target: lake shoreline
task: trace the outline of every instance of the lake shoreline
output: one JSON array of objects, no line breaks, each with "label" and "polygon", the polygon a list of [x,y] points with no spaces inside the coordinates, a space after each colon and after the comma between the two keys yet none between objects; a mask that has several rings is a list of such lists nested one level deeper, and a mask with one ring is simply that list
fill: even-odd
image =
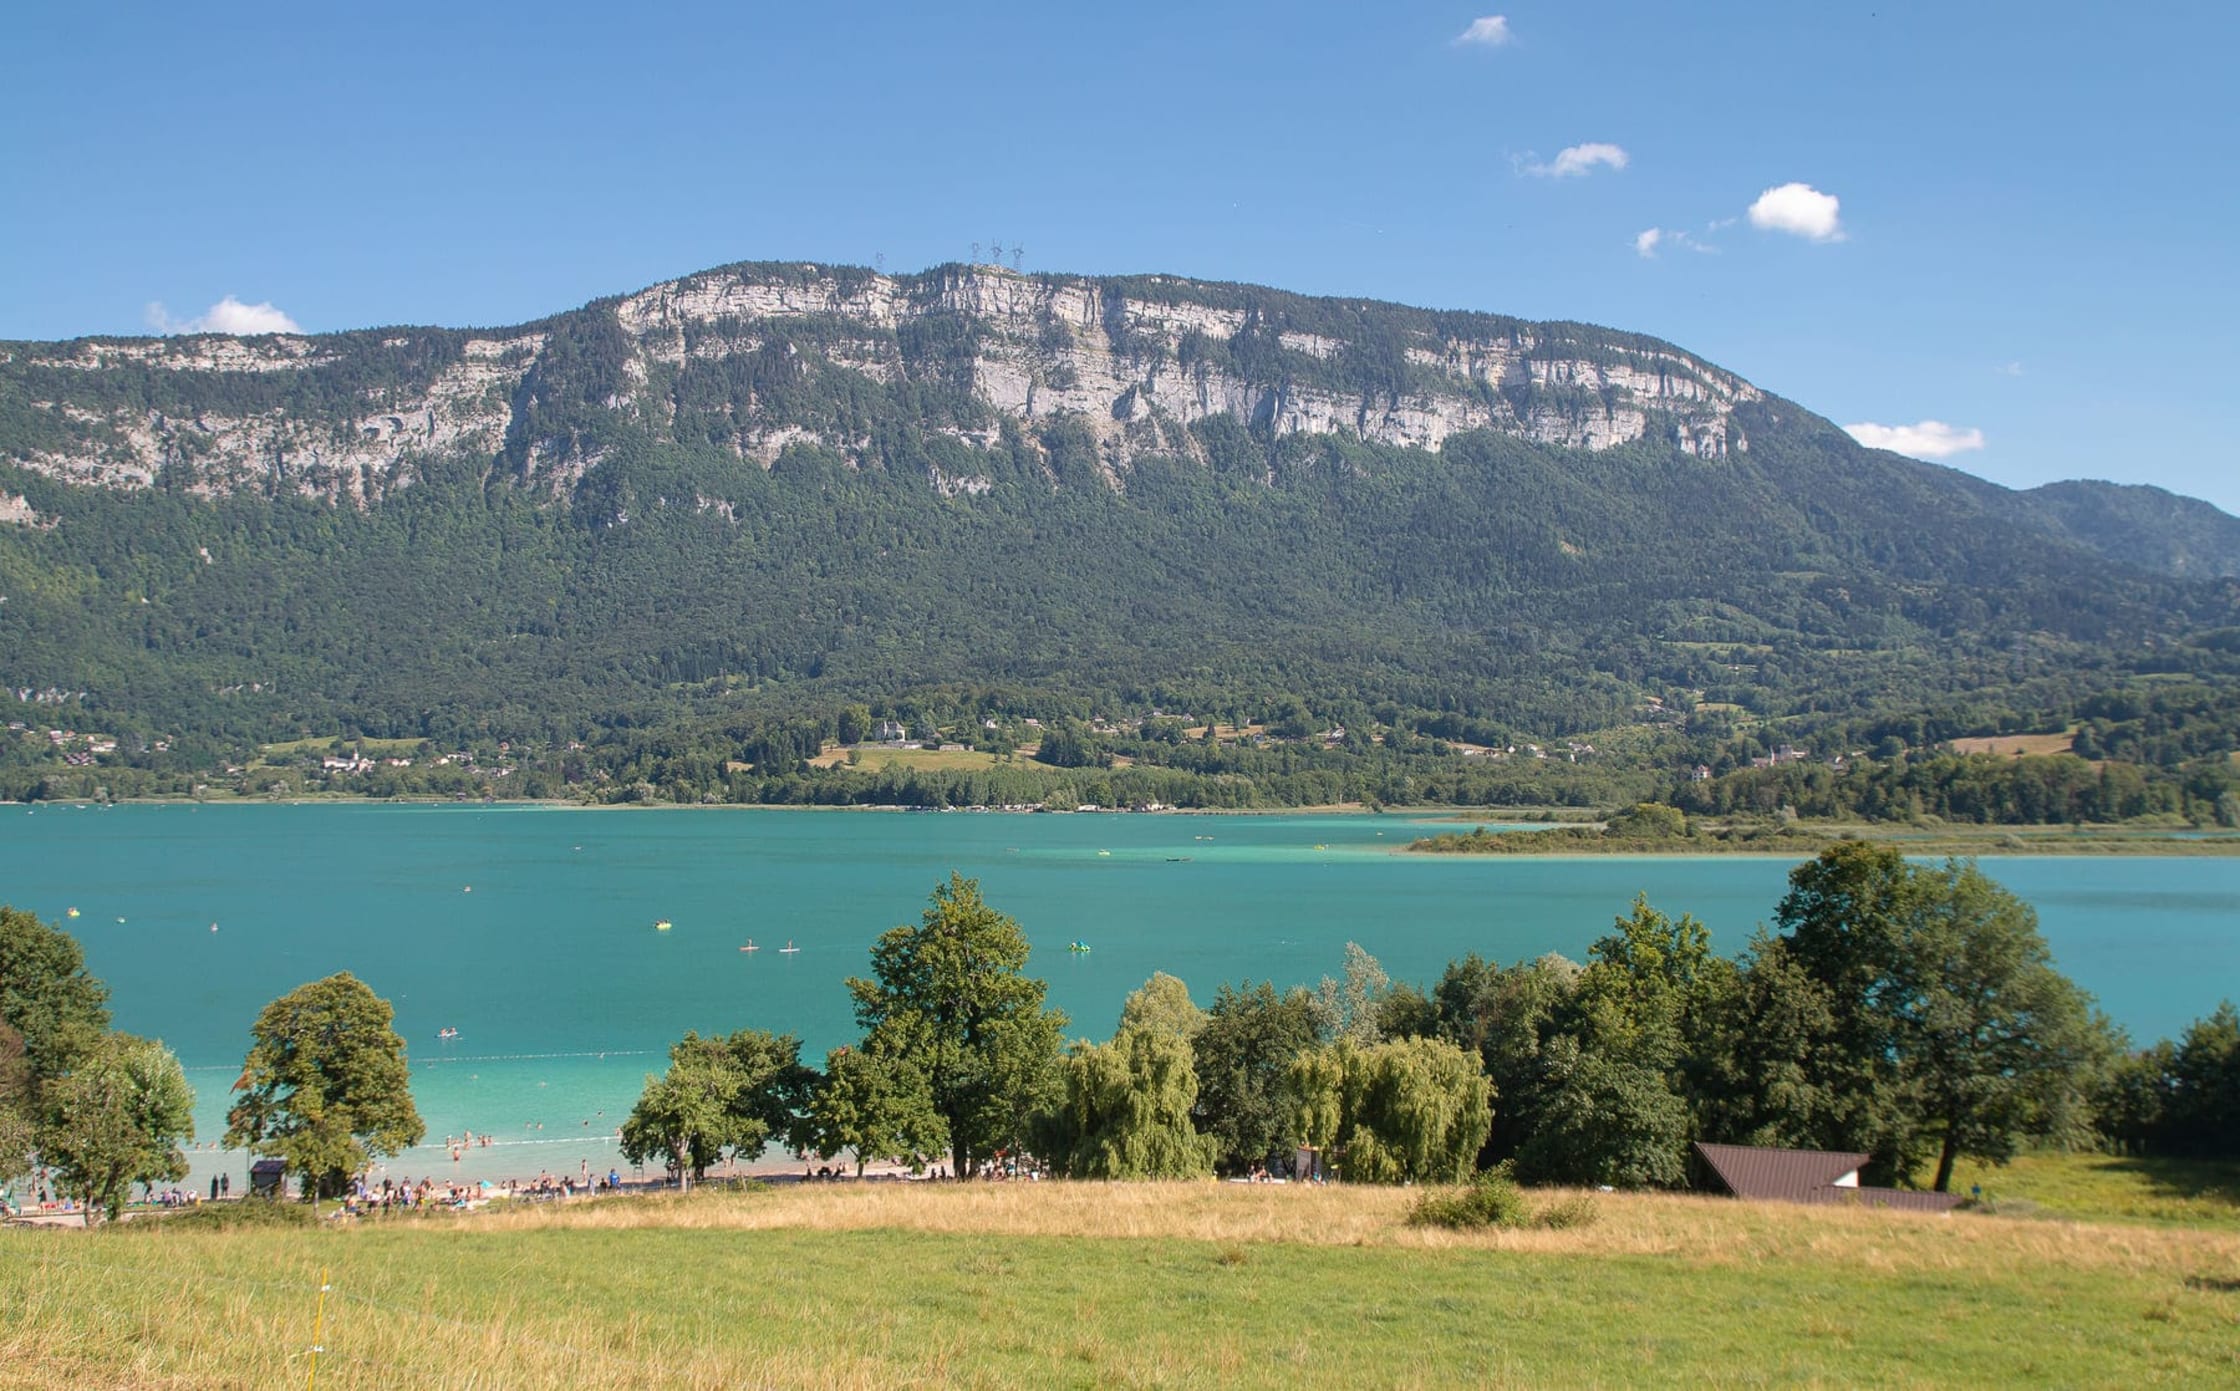
[{"label": "lake shoreline", "polygon": [[967,806],[929,807],[900,804],[735,803],[596,803],[554,798],[460,799],[439,797],[365,797],[346,795],[320,795],[284,798],[123,797],[101,802],[90,799],[57,799],[32,802],[0,800],[0,808],[183,807],[306,807],[329,806],[572,810],[592,812],[635,812],[908,813],[933,815],[1261,817],[1326,816],[1390,817],[1396,820],[1466,819],[1470,813],[1490,810],[1518,814],[1565,809],[1544,807],[1482,808],[1447,806],[1372,809],[1360,803],[1347,803],[1238,808],[1160,806],[1156,808],[1115,807],[1091,809],[1014,806]]},{"label": "lake shoreline", "polygon": [[[1683,836],[1604,838],[1594,825],[1497,829],[1489,821],[1474,828],[1419,838],[1394,853],[1429,859],[1446,858],[1810,858],[1836,845],[1853,842],[1889,845],[1911,856],[1949,858],[2084,857],[2212,858],[2240,856],[2240,832],[2097,826],[2078,827],[1993,825],[1937,828],[1859,823],[1800,826],[1780,831],[1710,826]],[[1536,837],[1547,843],[1526,848]]]},{"label": "lake shoreline", "polygon": [[[2240,858],[2240,833],[1995,824],[1936,835],[1910,826],[1847,823],[1795,832],[1795,845],[1766,845],[1756,840],[1728,841],[1711,834],[1670,841],[1566,839],[1560,848],[1421,848],[1431,835],[1382,851],[1408,859],[1808,859],[1846,840],[1885,843],[1916,857],[2000,859],[2034,857],[2091,858]],[[968,806],[940,808],[888,804],[592,803],[559,799],[500,799],[466,802],[445,798],[313,796],[281,799],[144,797],[94,801],[0,802],[0,809],[91,809],[97,807],[213,808],[336,807],[613,812],[735,812],[957,816],[1258,818],[1333,817],[1497,827],[1500,841],[1595,828],[1595,821],[1522,823],[1522,817],[1579,813],[1576,807],[1485,808],[1447,805],[1371,808],[1359,803],[1231,809],[1183,807],[1077,809]]]}]

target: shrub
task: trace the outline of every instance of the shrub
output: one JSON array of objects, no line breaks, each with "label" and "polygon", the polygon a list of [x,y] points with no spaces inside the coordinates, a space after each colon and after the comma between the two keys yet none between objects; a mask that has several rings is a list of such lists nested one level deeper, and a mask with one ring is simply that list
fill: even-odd
[{"label": "shrub", "polygon": [[1505,1165],[1479,1175],[1472,1183],[1453,1189],[1427,1193],[1412,1207],[1408,1219],[1411,1225],[1444,1227],[1461,1230],[1495,1227],[1514,1228],[1526,1225],[1527,1214],[1523,1198]]},{"label": "shrub", "polygon": [[124,1229],[133,1231],[222,1230],[258,1228],[316,1226],[320,1218],[311,1205],[297,1202],[262,1198],[248,1198],[238,1201],[195,1204],[181,1211],[127,1224]]},{"label": "shrub", "polygon": [[1591,1198],[1583,1192],[1555,1202],[1541,1209],[1533,1218],[1533,1226],[1555,1230],[1566,1230],[1590,1226],[1599,1219],[1599,1211]]}]

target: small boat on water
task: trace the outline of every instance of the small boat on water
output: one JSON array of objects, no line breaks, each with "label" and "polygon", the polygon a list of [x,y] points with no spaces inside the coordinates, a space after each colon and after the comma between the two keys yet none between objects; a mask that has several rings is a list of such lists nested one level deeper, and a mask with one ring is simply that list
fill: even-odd
[{"label": "small boat on water", "polygon": [[746,943],[737,949],[743,953],[750,953],[757,952],[762,949],[750,938]]},{"label": "small boat on water", "polygon": [[1077,939],[1068,944],[1068,952],[1079,954],[1087,954],[1093,949],[1084,941]]},{"label": "small boat on water", "polygon": [[660,919],[655,922],[654,926],[657,931],[669,931],[672,927],[671,921],[666,919]]},{"label": "small boat on water", "polygon": [[80,911],[76,906],[72,906],[67,909],[67,917],[74,919],[80,916]]},{"label": "small boat on water", "polygon": [[787,945],[779,949],[781,954],[796,954],[801,950],[789,939]]},{"label": "small boat on water", "polygon": [[446,1027],[439,1030],[439,1040],[450,1041],[459,1037],[459,1030],[455,1027]]}]

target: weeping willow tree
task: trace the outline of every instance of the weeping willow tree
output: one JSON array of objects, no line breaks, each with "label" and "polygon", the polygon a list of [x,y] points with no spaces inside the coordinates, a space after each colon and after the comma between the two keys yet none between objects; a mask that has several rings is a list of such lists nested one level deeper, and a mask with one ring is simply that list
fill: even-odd
[{"label": "weeping willow tree", "polygon": [[1416,1037],[1363,1046],[1344,1039],[1327,1047],[1300,1053],[1287,1072],[1287,1087],[1294,1099],[1294,1127],[1300,1143],[1332,1158],[1337,1172],[1348,1181],[1384,1183],[1458,1182],[1468,1177],[1492,1127],[1492,1087],[1478,1058],[1445,1041]]},{"label": "weeping willow tree", "polygon": [[1141,1025],[1126,1025],[1110,1044],[1077,1043],[1060,1064],[1062,1096],[1045,1125],[1041,1148],[1055,1169],[1071,1177],[1102,1179],[1183,1179],[1207,1177],[1212,1173],[1213,1145],[1196,1131],[1190,1117],[1198,1092],[1189,1041],[1177,1031]]}]

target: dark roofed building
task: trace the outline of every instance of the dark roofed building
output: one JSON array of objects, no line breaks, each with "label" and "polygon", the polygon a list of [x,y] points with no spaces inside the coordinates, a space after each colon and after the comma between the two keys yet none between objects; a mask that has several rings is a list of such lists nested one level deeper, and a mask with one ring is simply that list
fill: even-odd
[{"label": "dark roofed building", "polygon": [[285,1196],[286,1163],[279,1158],[261,1158],[252,1163],[250,1173],[250,1195],[255,1197],[280,1198]]},{"label": "dark roofed building", "polygon": [[1816,1205],[1839,1204],[1902,1210],[1946,1212],[1960,1203],[1956,1194],[1861,1186],[1858,1173],[1871,1156],[1861,1153],[1811,1151],[1698,1143],[1693,1147],[1720,1186],[1737,1198],[1797,1202]]}]

